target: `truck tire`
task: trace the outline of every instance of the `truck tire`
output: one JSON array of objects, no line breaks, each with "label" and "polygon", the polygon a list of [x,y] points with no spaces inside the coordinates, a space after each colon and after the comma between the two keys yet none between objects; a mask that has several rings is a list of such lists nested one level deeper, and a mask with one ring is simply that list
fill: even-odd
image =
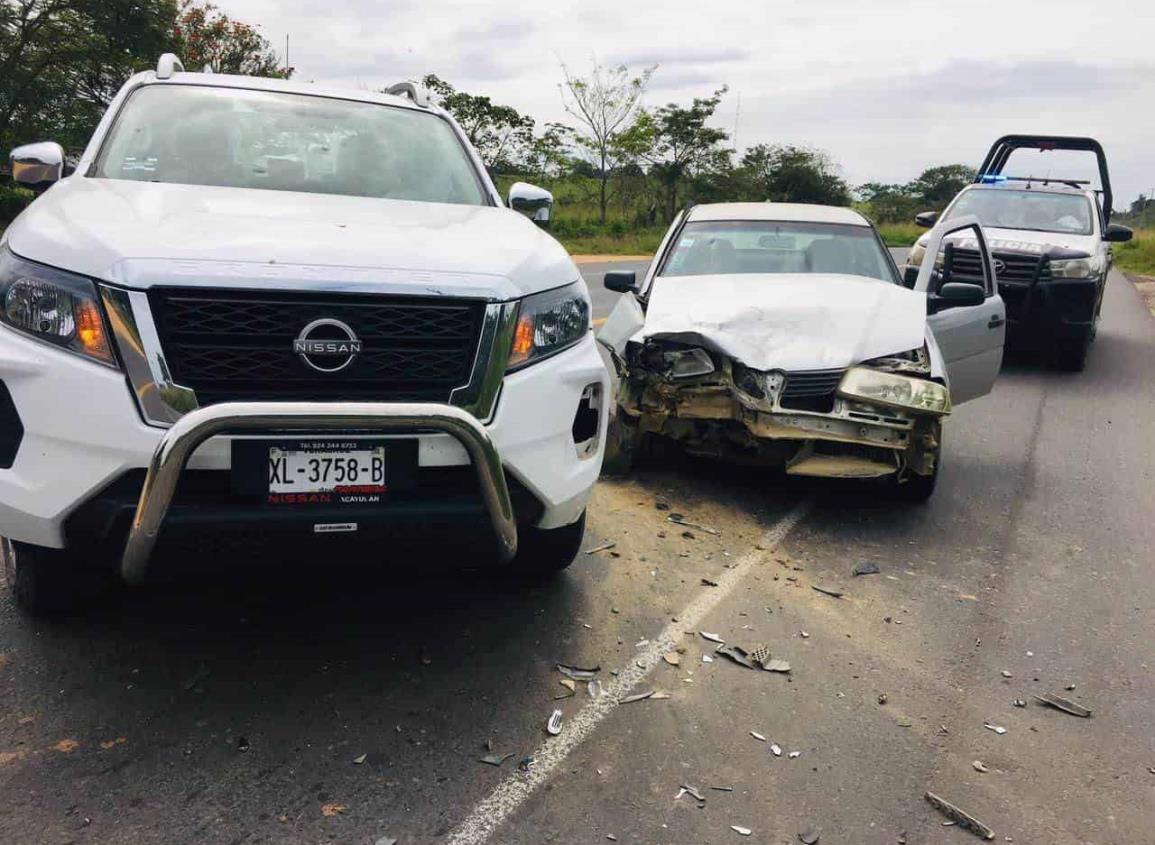
[{"label": "truck tire", "polygon": [[568,568],[575,559],[580,549],[585,530],[586,514],[584,510],[578,520],[569,525],[553,529],[543,529],[524,527],[519,530],[518,552],[512,563],[514,574],[524,577],[535,577],[548,576]]},{"label": "truck tire", "polygon": [[95,573],[80,566],[75,555],[66,550],[45,548],[2,539],[4,572],[9,589],[18,607],[32,616],[50,616],[75,611],[90,603],[99,591],[102,579]]},{"label": "truck tire", "polygon": [[638,430],[638,426],[630,421],[618,410],[611,417],[607,426],[607,440],[603,457],[603,473],[607,475],[628,475],[633,467],[635,455],[645,435]]},{"label": "truck tire", "polygon": [[1056,364],[1062,370],[1069,372],[1082,372],[1085,368],[1093,336],[1089,333],[1081,338],[1061,341],[1056,347]]}]

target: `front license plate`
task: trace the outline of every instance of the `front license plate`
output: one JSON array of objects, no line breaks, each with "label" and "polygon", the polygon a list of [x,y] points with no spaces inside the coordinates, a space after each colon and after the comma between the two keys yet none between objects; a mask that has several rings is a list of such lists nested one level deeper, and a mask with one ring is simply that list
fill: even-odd
[{"label": "front license plate", "polygon": [[322,449],[313,450],[270,448],[268,464],[268,489],[270,494],[306,493],[379,494],[386,492],[386,454],[384,446],[367,449],[332,450]]}]

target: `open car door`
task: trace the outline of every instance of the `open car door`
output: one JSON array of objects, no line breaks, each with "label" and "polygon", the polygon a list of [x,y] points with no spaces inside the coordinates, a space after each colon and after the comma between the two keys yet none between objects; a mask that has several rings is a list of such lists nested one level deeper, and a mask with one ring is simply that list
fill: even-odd
[{"label": "open car door", "polygon": [[[1005,305],[998,293],[992,260],[978,218],[966,216],[941,223],[932,231],[914,289],[927,294],[928,323],[943,357],[948,379],[952,404],[959,404],[990,393],[1001,366],[1006,330]],[[982,269],[981,297],[974,284],[953,282],[951,276],[956,254],[966,252],[972,260],[977,257]]]}]

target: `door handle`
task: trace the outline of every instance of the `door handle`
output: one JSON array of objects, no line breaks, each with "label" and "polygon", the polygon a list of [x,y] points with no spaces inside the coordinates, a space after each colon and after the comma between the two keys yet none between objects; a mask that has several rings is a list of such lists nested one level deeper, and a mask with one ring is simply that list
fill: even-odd
[{"label": "door handle", "polygon": [[989,329],[996,329],[1004,324],[1005,320],[997,315],[993,315],[990,319],[987,325]]}]

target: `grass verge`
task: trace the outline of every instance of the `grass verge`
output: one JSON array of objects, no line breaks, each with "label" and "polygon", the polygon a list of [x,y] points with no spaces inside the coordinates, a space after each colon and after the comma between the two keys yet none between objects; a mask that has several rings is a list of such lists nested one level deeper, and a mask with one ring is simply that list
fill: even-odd
[{"label": "grass verge", "polygon": [[1148,275],[1155,275],[1155,229],[1136,229],[1134,236],[1131,241],[1113,246],[1116,264],[1121,269],[1135,274]]},{"label": "grass verge", "polygon": [[878,229],[888,247],[910,247],[926,230],[914,224],[904,223],[880,223]]},{"label": "grass verge", "polygon": [[556,232],[554,234],[570,253],[576,255],[649,255],[656,252],[665,230],[654,229],[637,231],[623,235],[615,235],[606,233],[585,235]]}]

